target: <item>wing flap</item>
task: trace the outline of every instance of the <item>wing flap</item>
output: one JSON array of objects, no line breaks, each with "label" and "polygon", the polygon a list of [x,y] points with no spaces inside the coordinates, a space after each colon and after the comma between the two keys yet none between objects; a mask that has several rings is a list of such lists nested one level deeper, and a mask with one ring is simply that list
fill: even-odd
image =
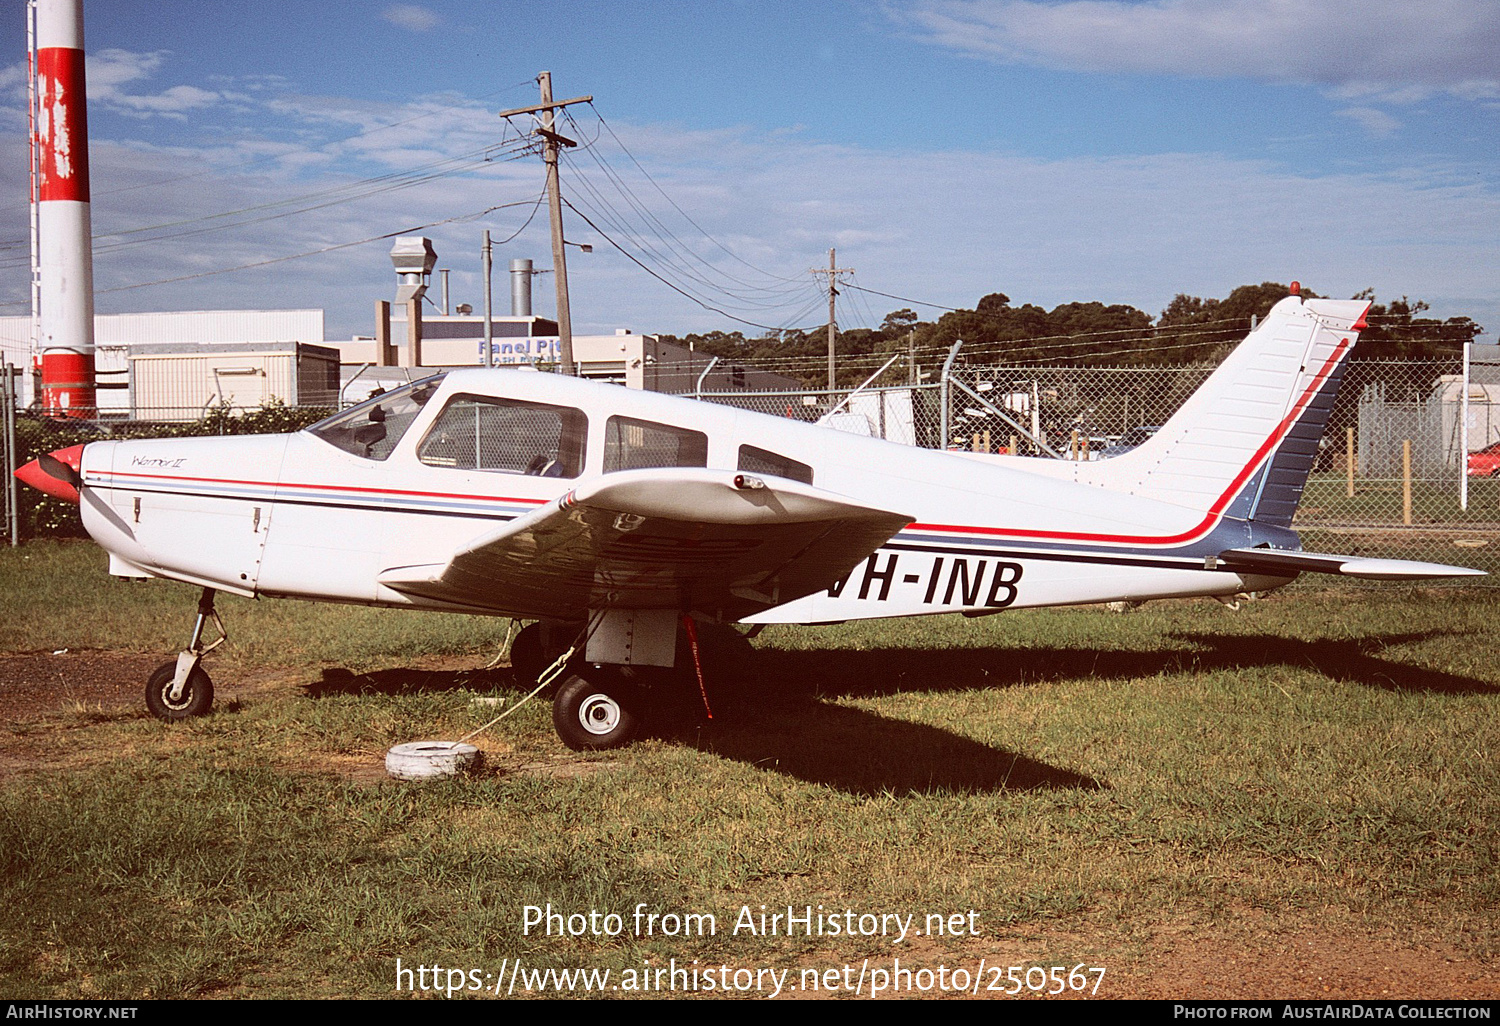
[{"label": "wing flap", "polygon": [[1235,571],[1286,577],[1301,572],[1329,573],[1369,580],[1416,580],[1486,575],[1484,571],[1436,563],[1261,548],[1227,550],[1216,557],[1220,563]]},{"label": "wing flap", "polygon": [[443,564],[396,567],[383,572],[379,582],[399,592],[447,603],[532,616],[572,619],[593,608],[669,608],[704,612],[732,620],[813,593],[837,580],[912,520],[907,516],[852,503],[843,497],[793,481],[721,471],[675,468],[619,472],[587,483],[531,513],[472,541]]}]

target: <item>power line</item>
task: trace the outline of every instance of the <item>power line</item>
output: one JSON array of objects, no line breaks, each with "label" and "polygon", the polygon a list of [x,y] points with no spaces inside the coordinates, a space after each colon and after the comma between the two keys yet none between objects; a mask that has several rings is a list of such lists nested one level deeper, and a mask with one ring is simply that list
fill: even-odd
[{"label": "power line", "polygon": [[[603,219],[605,209],[618,232],[630,235],[636,246],[681,277],[733,299],[749,308],[767,309],[784,307],[784,302],[767,301],[765,296],[746,295],[747,292],[782,296],[801,292],[807,285],[803,281],[775,278],[781,284],[770,286],[756,285],[724,271],[699,255],[651,210],[630,187],[595,147],[585,147],[610,184],[645,226],[644,233],[626,226],[627,216],[617,208],[593,185],[588,174],[575,164],[570,154],[567,159],[579,183],[602,209],[595,212]],[[733,286],[726,286],[699,273],[691,266],[696,262],[712,274],[731,282]],[[653,234],[668,252],[660,252],[645,239]]]},{"label": "power line", "polygon": [[[762,310],[784,309],[787,302],[773,303],[762,300],[745,301],[742,297],[723,288],[682,266],[680,262],[658,252],[640,233],[624,222],[623,217],[603,198],[586,178],[580,178],[575,181],[582,186],[582,195],[575,191],[577,198],[601,220],[610,225],[616,233],[632,242],[645,257],[656,261],[663,267],[663,274],[678,277],[682,292],[698,295],[687,282],[692,282],[708,290],[722,294],[736,302],[725,304],[735,309]],[[803,290],[811,288],[810,283],[804,283]]]},{"label": "power line", "polygon": [[[652,210],[615,168],[600,148],[592,141],[583,147],[625,204],[645,226],[644,233],[626,228],[627,215],[614,206],[589,180],[589,175],[569,158],[570,164],[581,182],[600,206],[612,212],[612,220],[620,232],[630,234],[639,248],[681,277],[744,304],[743,308],[784,308],[785,300],[766,300],[768,296],[783,297],[801,293],[806,286],[805,280],[774,275],[744,261],[711,235],[676,203],[624,145],[596,110],[602,130],[606,130],[657,192],[690,224],[712,244],[739,262],[776,283],[772,285],[757,284],[730,273],[701,255]],[[660,252],[646,240],[646,236],[655,236],[667,252]],[[730,283],[725,285],[694,270],[694,264],[701,265],[706,273]]]},{"label": "power line", "polygon": [[[435,161],[417,168],[364,180],[331,189],[212,215],[95,236],[96,240],[122,237],[122,241],[95,246],[95,253],[101,255],[138,245],[189,237],[271,221],[361,200],[387,192],[412,188],[488,162],[488,156],[483,160],[472,160],[473,153],[458,157]],[[221,224],[202,224],[220,219],[261,210],[270,210],[303,200],[330,196],[335,198],[297,208]],[[136,238],[123,237],[177,226],[184,230]],[[0,269],[23,266],[20,261],[0,261]],[[364,189],[351,195],[337,195],[355,189]],[[411,177],[416,171],[432,171],[427,174]],[[482,153],[491,148],[485,148],[474,153]],[[186,227],[196,224],[201,227]]]},{"label": "power line", "polygon": [[603,117],[592,101],[589,105],[605,129],[657,191],[691,224],[717,247],[739,263],[768,277],[786,282],[797,282],[801,279],[780,276],[764,270],[744,260],[721,243],[681,208],[661,187],[639,162]]},{"label": "power line", "polygon": [[776,327],[747,320],[728,313],[723,310],[713,306],[670,281],[650,268],[618,243],[568,200],[564,199],[565,204],[617,250],[646,272],[672,289],[705,309],[719,314],[737,322],[771,331],[779,331]]},{"label": "power line", "polygon": [[913,299],[855,285],[851,283],[847,286],[862,291],[907,303],[939,309],[951,312],[963,312],[962,308],[955,308],[933,303]]}]

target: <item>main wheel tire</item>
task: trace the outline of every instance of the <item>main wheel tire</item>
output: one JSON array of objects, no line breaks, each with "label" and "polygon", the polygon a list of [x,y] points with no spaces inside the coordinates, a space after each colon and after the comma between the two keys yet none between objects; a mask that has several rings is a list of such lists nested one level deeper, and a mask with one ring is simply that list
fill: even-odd
[{"label": "main wheel tire", "polygon": [[537,622],[523,627],[513,638],[510,651],[510,661],[512,669],[519,683],[528,686],[533,685],[549,663],[545,656],[541,624]]},{"label": "main wheel tire", "polygon": [[177,667],[176,660],[172,660],[159,667],[150,677],[146,686],[145,699],[148,711],[157,718],[168,721],[177,721],[208,714],[212,707],[214,694],[212,681],[201,665],[196,666],[189,675],[180,697],[177,701],[171,701],[170,694]]},{"label": "main wheel tire", "polygon": [[634,739],[639,729],[638,705],[640,696],[629,685],[618,682],[599,683],[574,674],[565,679],[554,697],[553,720],[556,731],[565,745],[575,751],[605,750],[624,746]]}]

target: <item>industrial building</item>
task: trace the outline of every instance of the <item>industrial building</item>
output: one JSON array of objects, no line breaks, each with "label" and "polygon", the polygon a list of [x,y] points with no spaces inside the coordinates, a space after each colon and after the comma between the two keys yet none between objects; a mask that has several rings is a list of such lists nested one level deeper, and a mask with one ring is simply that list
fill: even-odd
[{"label": "industrial building", "polygon": [[[221,403],[255,406],[272,395],[290,404],[329,404],[337,400],[338,383],[331,384],[326,365],[337,366],[337,351],[312,352],[324,341],[324,311],[316,309],[151,312],[94,316],[97,415],[106,419],[197,419],[205,406]],[[29,316],[0,317],[0,348],[6,361],[21,368],[31,368]],[[295,357],[270,359],[272,351],[302,353],[303,375],[277,366]],[[144,366],[150,395],[137,395],[132,388],[132,373]],[[21,403],[33,404],[34,374],[21,374]],[[310,358],[324,368],[319,375],[306,366]],[[212,354],[211,359],[192,358],[199,351]]]},{"label": "industrial building", "polygon": [[[420,358],[410,363],[402,352],[396,366],[380,367],[374,336],[325,341],[322,309],[190,311],[95,315],[97,412],[102,419],[193,420],[211,406],[253,407],[273,397],[291,405],[343,406],[367,397],[373,390],[407,382],[426,370],[483,365],[484,318],[470,315],[423,316]],[[713,359],[688,348],[622,329],[613,334],[573,336],[574,351],[581,376],[641,389],[681,394],[699,387],[706,392],[801,389],[797,380],[720,361],[704,376]],[[556,362],[558,343],[555,321],[538,317],[505,317],[492,320],[492,353],[495,366],[527,366]],[[29,316],[0,317],[0,351],[13,366],[29,368]],[[35,376],[21,374],[21,404],[32,405]],[[408,330],[404,319],[392,317],[391,337],[405,340]]]},{"label": "industrial building", "polygon": [[[408,378],[415,369],[484,366],[534,366],[558,363],[561,356],[557,322],[532,315],[532,260],[516,259],[510,263],[511,315],[489,317],[490,360],[485,359],[486,319],[469,311],[431,315],[420,305],[437,258],[428,238],[403,236],[394,244],[390,257],[398,278],[397,303],[375,303],[375,332],[343,342],[328,343],[339,350],[350,397]],[[722,364],[691,349],[619,328],[611,335],[572,335],[573,356],[579,376],[645,390],[674,393],[796,389],[802,385],[794,379],[741,366]],[[409,322],[415,311],[417,325]],[[445,287],[444,312],[448,309]]]},{"label": "industrial building", "polygon": [[[633,388],[679,394],[693,392],[702,376],[701,390],[711,392],[801,389],[803,384],[793,379],[752,368],[718,362],[709,370],[713,358],[655,337],[618,328],[613,335],[573,335],[573,350],[580,377],[617,383]],[[412,361],[402,353],[398,367],[379,367],[378,343],[372,336],[326,343],[339,352],[347,381],[406,380],[409,375],[394,372],[416,367],[432,369],[483,366],[484,324],[482,316],[423,316],[419,357]],[[555,363],[559,356],[555,323],[539,318],[493,318],[491,347],[495,366],[529,366]],[[406,339],[406,321],[392,316],[391,337]],[[534,326],[550,330],[546,334],[517,331]],[[350,396],[368,391],[351,383]]]}]

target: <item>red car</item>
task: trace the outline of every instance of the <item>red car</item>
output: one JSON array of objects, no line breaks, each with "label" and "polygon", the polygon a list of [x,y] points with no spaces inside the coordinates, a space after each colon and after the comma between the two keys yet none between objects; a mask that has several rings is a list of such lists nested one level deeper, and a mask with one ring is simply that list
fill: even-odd
[{"label": "red car", "polygon": [[1485,476],[1500,477],[1500,442],[1496,442],[1482,449],[1472,452],[1468,456],[1468,475],[1473,476]]}]

